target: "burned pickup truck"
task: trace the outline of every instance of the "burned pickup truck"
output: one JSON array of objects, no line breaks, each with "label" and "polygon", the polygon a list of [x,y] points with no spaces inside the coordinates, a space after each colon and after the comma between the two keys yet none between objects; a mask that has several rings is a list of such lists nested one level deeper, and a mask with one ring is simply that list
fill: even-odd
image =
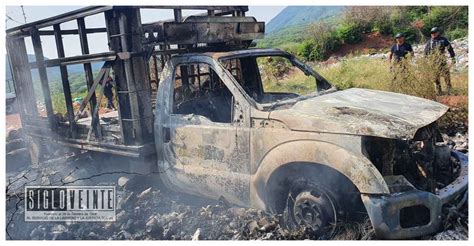
[{"label": "burned pickup truck", "polygon": [[[175,19],[171,21],[141,24],[139,7],[94,6],[7,31],[8,50],[11,55],[23,127],[29,137],[32,159],[42,163],[39,149],[45,142],[82,150],[130,158],[130,169],[150,167],[149,172],[157,173],[169,189],[215,199],[223,199],[235,205],[263,209],[269,212],[282,214],[289,229],[305,226],[318,234],[330,234],[340,222],[356,219],[362,214],[368,214],[378,238],[411,238],[436,232],[441,224],[443,205],[466,196],[468,180],[467,156],[443,145],[436,121],[449,109],[440,103],[401,94],[363,89],[338,90],[314,70],[286,52],[275,49],[250,49],[252,39],[263,37],[264,24],[244,15],[247,7],[179,6],[156,6],[152,8],[173,8]],[[79,34],[82,45],[87,45],[87,33],[106,31],[111,51],[99,54],[88,54],[87,48],[82,56],[65,57],[60,35]],[[89,92],[79,110],[72,108],[66,66],[71,64],[84,64]],[[57,117],[51,103],[46,70],[50,66],[60,66],[68,117]],[[96,102],[95,92],[101,81],[107,78],[110,70],[114,71],[119,109],[105,117],[98,114],[102,94]],[[291,71],[309,83],[309,88],[301,89],[303,82],[286,86],[264,72],[264,65],[275,60],[291,65]],[[31,72],[32,67],[39,70],[46,107],[47,117],[41,117],[34,112]],[[59,58],[44,61],[39,35],[55,34]],[[84,17],[104,12],[106,28],[87,29],[84,25]],[[31,35],[37,61],[28,64],[24,42],[24,35]],[[182,18],[181,9],[207,9],[207,14]],[[106,61],[97,78],[93,80],[90,62]],[[77,19],[79,30],[60,30],[59,23]],[[89,102],[91,114],[89,119],[77,119],[79,115]],[[53,30],[38,30],[52,24]],[[113,113],[116,120],[109,120]]]},{"label": "burned pickup truck", "polygon": [[[436,231],[440,225],[442,205],[461,194],[467,187],[467,157],[444,146],[435,121],[447,111],[447,107],[435,102],[401,94],[363,89],[336,90],[327,80],[286,52],[272,49],[250,49],[239,51],[183,54],[172,57],[166,64],[158,93],[155,115],[155,138],[161,170],[166,170],[160,175],[172,189],[217,199],[223,197],[234,204],[264,209],[284,215],[290,227],[305,225],[322,232],[336,225],[338,220],[351,217],[351,213],[363,211],[364,206],[369,215],[378,237],[387,238],[415,237]],[[301,96],[294,92],[267,92],[257,63],[262,59],[284,58],[302,73],[314,79],[315,91]]]}]

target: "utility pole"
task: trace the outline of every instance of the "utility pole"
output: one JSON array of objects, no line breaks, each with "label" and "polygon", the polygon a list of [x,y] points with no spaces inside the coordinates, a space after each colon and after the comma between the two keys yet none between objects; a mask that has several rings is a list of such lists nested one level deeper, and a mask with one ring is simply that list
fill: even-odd
[{"label": "utility pole", "polygon": [[20,6],[21,8],[24,19],[24,22],[26,25],[27,21],[27,20],[23,5]]}]

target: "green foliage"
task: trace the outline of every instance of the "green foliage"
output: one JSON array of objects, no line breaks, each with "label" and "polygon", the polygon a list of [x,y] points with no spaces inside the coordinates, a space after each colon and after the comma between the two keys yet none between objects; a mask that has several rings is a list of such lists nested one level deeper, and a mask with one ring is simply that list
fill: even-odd
[{"label": "green foliage", "polygon": [[426,16],[429,11],[430,6],[406,6],[402,8],[404,8],[404,12],[406,16],[405,18],[409,21],[414,21],[420,19],[421,19],[425,16]]},{"label": "green foliage", "polygon": [[459,28],[467,30],[468,26],[468,8],[465,6],[434,6],[429,8],[430,10],[427,15],[426,15],[421,18],[425,25],[421,29],[422,33],[426,36],[430,36],[430,29],[435,26],[439,27],[446,32]]},{"label": "green foliage", "polygon": [[359,43],[362,39],[361,31],[361,27],[354,23],[343,23],[337,30],[337,37],[345,43],[352,44]]},{"label": "green foliage", "polygon": [[391,35],[393,32],[393,27],[394,29],[393,23],[389,20],[391,19],[379,19],[381,20],[376,20],[374,23],[374,29],[372,30],[380,32],[382,34],[387,35]]},{"label": "green foliage", "polygon": [[310,39],[312,40],[305,40],[301,45],[298,50],[298,54],[303,57],[307,60],[314,60],[315,58],[313,52],[313,50],[315,50],[316,45],[314,40]]},{"label": "green foliage", "polygon": [[296,42],[291,42],[283,44],[282,45],[277,48],[279,48],[291,54],[300,57],[298,58],[302,58],[299,56],[299,50],[301,46],[301,44]]},{"label": "green foliage", "polygon": [[257,47],[262,48],[279,47],[288,43],[298,43],[303,41],[304,39],[306,28],[308,26],[291,26],[266,34],[265,39],[261,40],[257,40]]},{"label": "green foliage", "polygon": [[341,43],[339,38],[335,30],[327,23],[318,23],[313,25],[308,28],[308,39],[304,41],[301,45],[298,50],[298,55],[302,57],[307,60],[315,60],[320,61],[324,60],[328,58],[331,52],[338,49]]},{"label": "green foliage", "polygon": [[456,29],[446,32],[446,35],[449,40],[459,39],[460,38],[467,37],[468,35],[468,29],[462,28],[456,28]]},{"label": "green foliage", "polygon": [[286,74],[290,69],[292,65],[288,59],[283,57],[278,57],[274,56],[276,57],[261,57],[257,58],[257,63],[259,64],[260,68],[264,70],[263,72],[269,76],[276,78],[280,78]]},{"label": "green foliage", "polygon": [[419,41],[419,37],[418,37],[416,29],[413,28],[409,26],[395,26],[393,30],[393,35],[395,35],[398,33],[403,33],[405,36],[405,40],[409,43],[415,43]]}]

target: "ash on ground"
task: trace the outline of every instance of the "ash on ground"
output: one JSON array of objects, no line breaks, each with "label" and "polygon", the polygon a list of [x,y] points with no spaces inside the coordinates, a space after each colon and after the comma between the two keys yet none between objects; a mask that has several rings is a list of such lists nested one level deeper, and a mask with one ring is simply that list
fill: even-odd
[{"label": "ash on ground", "polygon": [[[51,160],[37,167],[25,166],[7,171],[6,209],[7,239],[56,240],[73,239],[104,240],[270,240],[292,239],[296,240],[311,239],[329,239],[316,237],[308,229],[289,230],[284,226],[281,215],[271,215],[261,210],[235,207],[223,200],[215,201],[169,191],[163,188],[157,175],[137,175],[118,172],[105,172],[95,165],[94,160],[89,154],[85,153],[77,156],[65,156]],[[23,195],[24,185],[117,185],[116,222],[24,222]],[[466,240],[468,236],[468,208],[467,201],[460,205],[456,204],[446,207],[443,226],[437,234],[423,237],[419,239],[450,240],[458,239]],[[349,223],[339,223],[331,239],[362,240],[377,239],[367,217],[364,221]],[[454,149],[467,153],[468,149],[468,138],[467,131],[460,131],[455,133],[443,134],[446,143]]]}]

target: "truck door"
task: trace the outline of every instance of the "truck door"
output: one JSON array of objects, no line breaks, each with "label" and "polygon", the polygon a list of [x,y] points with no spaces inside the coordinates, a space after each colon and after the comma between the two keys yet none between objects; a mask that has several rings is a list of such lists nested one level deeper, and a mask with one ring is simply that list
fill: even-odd
[{"label": "truck door", "polygon": [[158,144],[158,153],[162,153],[160,168],[163,178],[171,188],[187,193],[196,194],[216,199],[222,197],[232,203],[244,206],[249,205],[250,159],[249,143],[250,129],[249,104],[243,97],[230,74],[214,60],[206,56],[194,56],[185,58],[177,57],[171,59],[164,75],[165,86],[161,87],[158,97],[163,96],[162,100],[157,99],[157,111],[155,129],[158,133],[160,140]]}]

